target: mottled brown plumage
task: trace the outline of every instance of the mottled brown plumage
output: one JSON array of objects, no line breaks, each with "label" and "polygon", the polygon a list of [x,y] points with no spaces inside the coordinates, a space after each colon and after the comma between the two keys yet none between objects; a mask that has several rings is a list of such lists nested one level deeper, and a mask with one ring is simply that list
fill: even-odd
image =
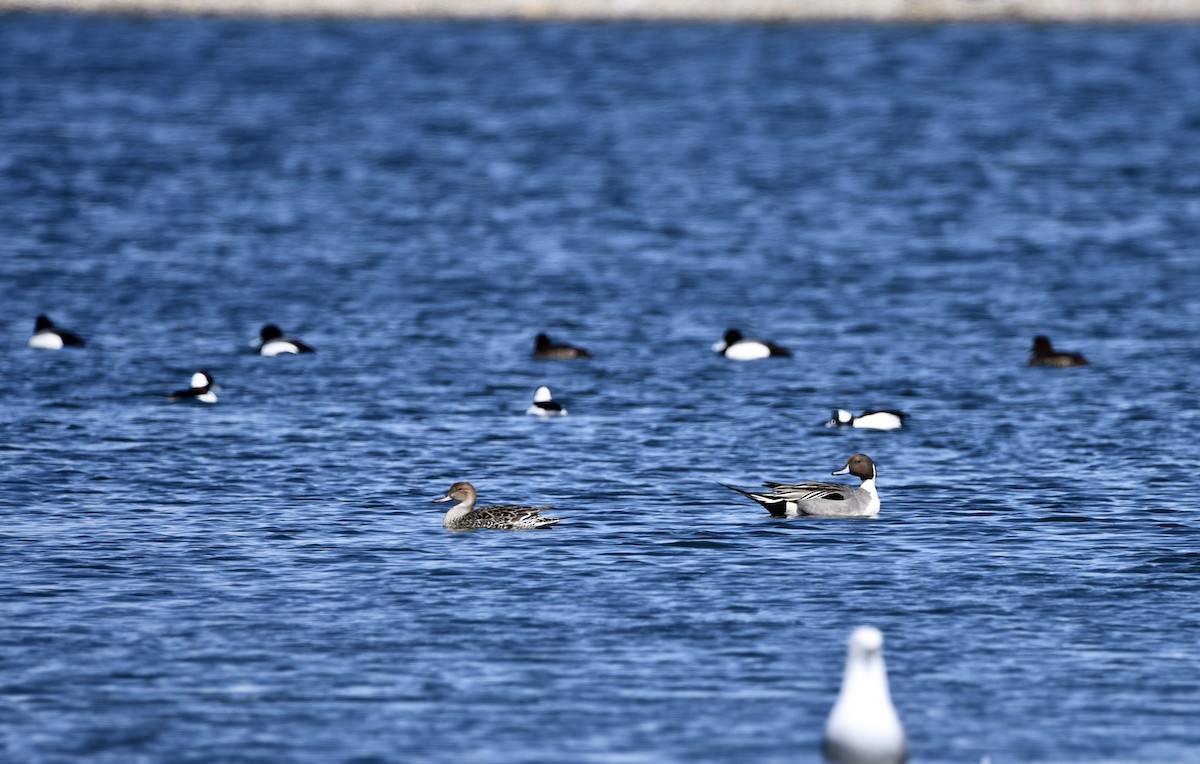
[{"label": "mottled brown plumage", "polygon": [[460,530],[483,529],[516,530],[534,529],[548,527],[560,522],[559,518],[544,517],[539,513],[552,508],[548,506],[493,505],[476,508],[477,494],[475,487],[467,482],[460,481],[453,484],[444,496],[433,501],[438,502],[454,500],[459,502],[446,513],[443,524],[446,529]]}]

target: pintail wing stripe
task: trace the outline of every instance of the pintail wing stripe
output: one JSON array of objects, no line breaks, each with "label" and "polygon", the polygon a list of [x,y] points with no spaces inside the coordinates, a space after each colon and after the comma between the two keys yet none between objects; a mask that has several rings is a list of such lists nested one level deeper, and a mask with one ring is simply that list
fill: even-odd
[{"label": "pintail wing stripe", "polygon": [[847,487],[834,484],[821,483],[784,484],[766,481],[765,486],[772,489],[772,495],[775,500],[797,501],[801,502],[819,499],[832,500],[845,500],[848,491]]}]

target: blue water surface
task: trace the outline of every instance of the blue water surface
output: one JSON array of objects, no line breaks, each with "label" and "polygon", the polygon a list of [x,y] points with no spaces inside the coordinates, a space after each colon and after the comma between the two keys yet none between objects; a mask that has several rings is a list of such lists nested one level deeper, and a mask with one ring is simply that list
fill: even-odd
[{"label": "blue water surface", "polygon": [[[869,622],[883,629],[893,694],[916,762],[1200,762],[1200,525],[1196,478],[1200,341],[1200,26],[539,24],[2,15],[0,23],[0,759],[13,762],[815,762],[852,627]],[[780,520],[717,484],[821,479],[859,450],[877,462],[883,511],[876,521]],[[454,480],[472,480],[485,502],[550,503],[564,522],[543,533],[444,532],[438,498]],[[791,347],[794,358],[737,364],[709,350],[729,326]],[[891,433],[824,429],[832,408],[907,410],[912,427]],[[258,358],[250,343],[268,321],[316,346],[313,356]],[[24,347],[39,312],[86,337],[84,350],[36,351]],[[1033,335],[1089,356],[1091,367],[1058,371],[1023,366]],[[224,386],[216,406],[169,404],[165,397],[203,367]],[[555,364],[529,358],[536,332],[589,347],[594,360]],[[538,385],[548,384],[571,414],[543,422],[522,413]]]}]

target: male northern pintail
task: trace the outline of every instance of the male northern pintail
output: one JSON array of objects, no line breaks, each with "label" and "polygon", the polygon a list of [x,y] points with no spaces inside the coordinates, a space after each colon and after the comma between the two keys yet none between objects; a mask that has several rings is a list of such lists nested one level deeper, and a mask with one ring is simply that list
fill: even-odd
[{"label": "male northern pintail", "polygon": [[216,403],[218,398],[215,392],[220,386],[216,384],[210,374],[205,371],[199,371],[192,375],[189,389],[173,392],[168,399],[174,401],[194,400],[205,403]]},{"label": "male northern pintail", "polygon": [[35,320],[35,330],[28,340],[28,347],[39,349],[61,349],[65,347],[83,347],[85,343],[82,338],[72,332],[58,328],[46,315],[38,315]]},{"label": "male northern pintail", "polygon": [[1061,368],[1089,365],[1088,361],[1079,353],[1055,351],[1048,337],[1040,335],[1034,338],[1031,354],[1028,360],[1028,365]]},{"label": "male northern pintail", "polygon": [[259,354],[265,356],[274,356],[282,354],[310,353],[314,351],[312,347],[294,338],[286,337],[281,329],[273,324],[266,324],[261,328],[260,337]]},{"label": "male northern pintail", "polygon": [[459,502],[446,513],[443,522],[444,528],[456,530],[478,529],[521,530],[549,527],[561,520],[557,518],[543,517],[539,513],[552,508],[548,506],[533,507],[510,505],[495,505],[476,508],[477,493],[475,487],[467,482],[455,482],[444,496],[433,501],[440,502],[453,500]]},{"label": "male northern pintail", "polygon": [[790,357],[791,353],[788,349],[770,342],[756,339],[745,338],[739,330],[730,328],[726,331],[722,341],[715,343],[711,349],[727,358],[741,361],[754,360],[772,357]]},{"label": "male northern pintail", "polygon": [[826,760],[835,764],[903,764],[907,757],[907,745],[903,727],[891,700],[886,669],[882,652],[883,634],[874,626],[859,626],[850,636],[842,685],[826,723],[823,745],[823,750]]},{"label": "male northern pintail", "polygon": [[876,469],[872,460],[866,454],[855,454],[849,457],[844,467],[832,473],[834,475],[853,474],[862,480],[861,486],[857,488],[842,484],[819,482],[808,482],[796,484],[786,484],[771,482],[763,483],[770,491],[748,491],[722,484],[760,504],[776,517],[796,517],[804,515],[828,517],[874,517],[879,513],[880,501],[875,485]]},{"label": "male northern pintail", "polygon": [[536,391],[533,402],[525,412],[529,415],[533,415],[541,417],[560,416],[566,415],[567,411],[563,406],[553,399],[550,389],[546,386],[539,386]]},{"label": "male northern pintail", "polygon": [[591,358],[592,354],[584,348],[564,343],[553,342],[545,333],[539,333],[535,339],[535,347],[532,354],[533,358],[541,360],[567,360],[583,358]]},{"label": "male northern pintail", "polygon": [[858,428],[881,430],[889,430],[901,428],[909,415],[903,412],[891,410],[871,410],[857,416],[846,410],[838,409],[833,412],[832,418],[826,423],[826,427],[846,426]]}]

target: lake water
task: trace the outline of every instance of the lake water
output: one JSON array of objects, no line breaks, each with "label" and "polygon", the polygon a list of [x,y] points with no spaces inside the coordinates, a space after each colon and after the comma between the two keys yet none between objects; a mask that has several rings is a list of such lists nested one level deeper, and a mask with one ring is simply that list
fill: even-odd
[{"label": "lake water", "polygon": [[[15,762],[815,762],[852,627],[868,622],[884,630],[892,690],[916,762],[1200,762],[1200,452],[1200,27],[516,24],[118,18],[12,15],[0,17],[0,428],[0,760]],[[822,479],[860,450],[878,463],[882,513],[877,520],[780,520],[717,484]],[[454,480],[472,480],[485,502],[551,503],[563,523],[543,533],[444,532],[438,498]],[[708,349],[729,326],[791,347],[794,358],[737,364]],[[832,409],[902,408],[912,426],[889,433],[824,429]],[[86,337],[88,348],[55,352],[24,347],[38,312]],[[258,358],[250,343],[268,321],[316,346],[313,356]],[[1023,366],[1037,333],[1090,358],[1090,367],[1054,371]],[[528,357],[538,331],[589,347],[592,361],[538,363]],[[166,402],[201,367],[224,386],[214,407]],[[544,422],[523,413],[537,385],[548,384],[571,414]]]}]

